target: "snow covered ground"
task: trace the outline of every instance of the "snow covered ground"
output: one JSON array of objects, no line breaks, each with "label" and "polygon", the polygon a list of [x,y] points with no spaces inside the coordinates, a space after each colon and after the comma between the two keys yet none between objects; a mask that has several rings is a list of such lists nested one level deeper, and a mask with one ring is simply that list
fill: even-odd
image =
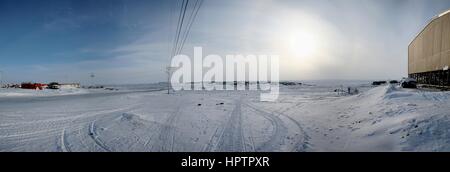
[{"label": "snow covered ground", "polygon": [[15,89],[11,88],[11,89],[0,88],[0,97],[16,97],[21,96],[25,97],[38,96],[51,96],[62,95],[79,94],[88,93],[88,90],[82,89],[65,89],[57,90],[47,89],[41,90],[23,89]]},{"label": "snow covered ground", "polygon": [[[366,82],[311,81],[301,86],[283,86],[277,102],[259,102],[259,92],[253,91],[182,91],[167,95],[162,86],[116,86],[119,91],[103,90],[96,91],[80,89],[58,92],[26,90],[0,90],[0,151],[181,151],[450,151],[450,135],[447,134],[450,129],[450,92],[429,92],[399,88],[389,85],[371,88]],[[360,94],[342,96],[333,91],[347,86],[358,87]]]}]

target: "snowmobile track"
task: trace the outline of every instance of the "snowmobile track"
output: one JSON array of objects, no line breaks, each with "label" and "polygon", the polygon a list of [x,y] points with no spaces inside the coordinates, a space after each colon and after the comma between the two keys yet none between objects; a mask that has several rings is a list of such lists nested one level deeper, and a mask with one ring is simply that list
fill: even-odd
[{"label": "snowmobile track", "polygon": [[63,152],[71,152],[70,148],[67,146],[66,140],[66,136],[65,131],[66,131],[65,127],[62,131],[61,136],[61,148]]},{"label": "snowmobile track", "polygon": [[111,151],[99,138],[96,132],[95,123],[95,121],[93,121],[90,125],[88,133],[89,135],[93,140],[96,144],[97,145],[103,149],[108,152],[112,152]]},{"label": "snowmobile track", "polygon": [[241,100],[237,101],[235,106],[225,127],[223,130],[218,142],[217,149],[221,152],[241,152],[246,151],[244,140],[244,138],[242,128],[242,123],[241,104]]},{"label": "snowmobile track", "polygon": [[303,136],[303,139],[299,139],[296,144],[294,151],[299,152],[305,151],[309,146],[309,138],[310,138],[305,131],[300,123],[291,117],[287,115],[281,114],[282,115],[291,121],[296,124],[296,125],[299,129]]},{"label": "snowmobile track", "polygon": [[174,151],[175,137],[175,126],[176,120],[180,113],[181,107],[177,107],[176,111],[169,116],[164,125],[161,126],[159,137],[162,142],[162,143],[161,147],[159,151],[168,151],[172,152]]},{"label": "snowmobile track", "polygon": [[287,132],[287,128],[284,123],[278,116],[273,114],[274,113],[267,112],[263,110],[257,108],[247,103],[246,106],[250,107],[253,111],[258,112],[259,112],[258,115],[260,115],[271,122],[271,123],[274,128],[271,136],[269,140],[264,143],[260,146],[256,148],[256,151],[275,151],[281,147],[278,146],[282,145],[283,140],[284,142],[285,135]]},{"label": "snowmobile track", "polygon": [[202,152],[210,152],[212,151],[216,149],[214,148],[218,145],[218,141],[219,141],[222,134],[223,134],[223,130],[220,126],[216,128],[214,133],[213,134],[210,138],[208,142],[202,150]]},{"label": "snowmobile track", "polygon": [[309,146],[309,140],[310,138],[305,131],[302,126],[299,122],[288,115],[284,114],[284,112],[286,112],[290,110],[291,108],[296,107],[297,107],[303,103],[299,103],[295,105],[287,108],[283,110],[278,110],[273,112],[277,113],[286,118],[295,124],[298,128],[300,133],[302,133],[303,137],[303,139],[299,139],[296,144],[295,148],[293,151],[299,152],[306,151],[306,150]]}]

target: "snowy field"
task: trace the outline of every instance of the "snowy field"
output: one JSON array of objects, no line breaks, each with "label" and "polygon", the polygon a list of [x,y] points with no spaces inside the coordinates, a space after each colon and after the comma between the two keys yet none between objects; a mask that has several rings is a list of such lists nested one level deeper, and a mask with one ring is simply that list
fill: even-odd
[{"label": "snowy field", "polygon": [[[282,86],[279,99],[275,102],[259,102],[259,92],[251,91],[182,91],[167,95],[162,86],[142,86],[136,87],[116,86],[120,90],[96,90],[78,89],[57,91],[53,90],[36,91],[32,90],[0,89],[0,151],[61,151],[65,152],[90,151],[215,151],[383,151],[450,151],[450,135],[447,134],[450,129],[450,92],[429,92],[398,88],[391,85],[372,87],[361,81],[349,82],[310,81],[301,86]],[[334,90],[348,86],[357,87],[361,93],[354,95],[338,95]]]}]

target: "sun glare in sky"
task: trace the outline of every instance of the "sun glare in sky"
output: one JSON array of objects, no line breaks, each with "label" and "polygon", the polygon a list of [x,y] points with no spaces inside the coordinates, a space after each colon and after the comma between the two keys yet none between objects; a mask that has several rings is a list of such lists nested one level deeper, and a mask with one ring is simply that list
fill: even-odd
[{"label": "sun glare in sky", "polygon": [[297,75],[300,71],[311,70],[315,70],[319,64],[323,63],[324,57],[326,57],[330,50],[326,45],[330,40],[329,36],[332,31],[329,30],[327,25],[323,23],[321,19],[307,14],[295,11],[283,14],[278,17],[280,23],[276,32],[278,37],[277,45],[280,55],[285,60],[281,62],[282,68],[290,69],[292,71],[296,71]]},{"label": "sun glare in sky", "polygon": [[292,34],[292,35],[289,40],[289,51],[297,58],[303,58],[305,59],[315,55],[319,51],[318,46],[318,41],[313,33],[307,32],[300,30],[298,31]]}]

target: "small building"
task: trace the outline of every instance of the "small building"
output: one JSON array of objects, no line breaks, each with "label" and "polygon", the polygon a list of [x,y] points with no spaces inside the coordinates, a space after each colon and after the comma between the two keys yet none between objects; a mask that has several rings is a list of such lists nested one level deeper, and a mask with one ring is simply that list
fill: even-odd
[{"label": "small building", "polygon": [[80,84],[78,83],[61,83],[60,85],[59,83],[59,88],[62,89],[67,89],[76,88],[80,88]]},{"label": "small building", "polygon": [[22,89],[28,89],[41,90],[47,87],[47,84],[37,83],[22,83],[21,86]]},{"label": "small building", "polygon": [[67,89],[80,88],[80,84],[78,83],[63,83],[51,82],[53,83],[49,83],[48,88],[51,89]]}]

